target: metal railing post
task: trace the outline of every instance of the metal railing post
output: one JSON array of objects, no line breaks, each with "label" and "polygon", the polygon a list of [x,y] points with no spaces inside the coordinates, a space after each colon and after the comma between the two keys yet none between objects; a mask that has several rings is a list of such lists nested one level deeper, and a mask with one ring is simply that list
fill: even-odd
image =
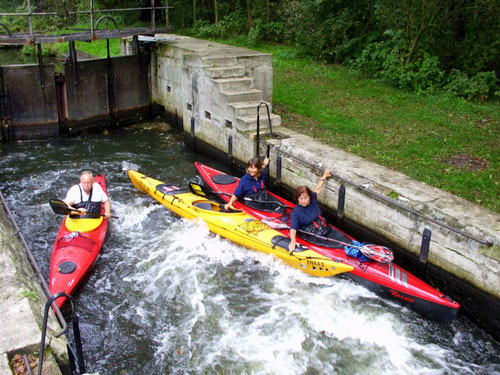
[{"label": "metal railing post", "polygon": [[32,16],[30,0],[27,0],[28,14],[29,29],[30,33],[30,38],[32,42],[34,38],[33,32],[32,17]]},{"label": "metal railing post", "polygon": [[94,31],[93,14],[93,0],[90,0],[90,15],[91,33],[91,38],[89,39],[93,40],[94,36]]}]

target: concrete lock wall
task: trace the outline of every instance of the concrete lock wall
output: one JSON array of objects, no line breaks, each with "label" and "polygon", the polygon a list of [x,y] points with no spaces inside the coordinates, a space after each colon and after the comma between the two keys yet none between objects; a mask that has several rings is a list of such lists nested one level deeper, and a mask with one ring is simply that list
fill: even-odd
[{"label": "concrete lock wall", "polygon": [[[280,116],[271,114],[272,130],[277,139],[270,139],[266,108],[261,106],[260,119],[260,134],[268,137],[260,146],[259,153],[264,155],[269,144],[271,152],[270,176],[292,189],[303,184],[315,188],[324,168],[332,169],[335,177],[326,183],[319,202],[334,211],[338,210],[337,202],[340,185],[346,186],[344,219],[369,229],[376,235],[403,249],[408,256],[419,260],[424,229],[431,230],[428,258],[423,260],[428,267],[448,274],[461,283],[448,282],[444,289],[452,295],[470,287],[472,296],[465,307],[472,311],[476,309],[483,313],[500,310],[500,216],[484,208],[353,155],[323,144],[307,136],[282,127]],[[169,116],[181,117],[183,129],[197,142],[201,141],[243,163],[256,154],[256,127],[257,105],[265,100],[271,108],[272,90],[272,55],[169,34],[156,36],[156,48],[151,59],[151,81],[152,101],[164,107]],[[496,314],[497,318],[485,318],[493,329],[500,332],[500,314]],[[281,160],[281,170],[276,169],[278,156]],[[477,237],[479,241],[459,233],[461,232]],[[437,222],[426,220],[425,215]],[[456,228],[458,232],[446,228]]]},{"label": "concrete lock wall", "polygon": [[[40,350],[40,346],[46,297],[18,239],[16,234],[7,216],[3,205],[0,205],[0,270],[0,297],[2,302],[0,306],[0,315],[3,319],[0,338],[0,374],[11,374],[9,361],[17,354],[35,354]],[[44,361],[43,373],[52,375],[61,374],[55,358],[61,363],[68,363],[68,356],[66,348],[67,342],[66,336],[55,337],[55,333],[62,330],[52,311],[50,311],[47,328],[46,345],[49,350]],[[39,368],[34,368],[32,373],[37,373]]]}]

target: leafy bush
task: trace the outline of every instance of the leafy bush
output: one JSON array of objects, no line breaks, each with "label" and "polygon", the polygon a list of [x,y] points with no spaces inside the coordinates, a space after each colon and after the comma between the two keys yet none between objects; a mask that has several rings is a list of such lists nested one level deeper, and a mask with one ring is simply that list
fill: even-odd
[{"label": "leafy bush", "polygon": [[497,83],[498,85],[498,79],[494,71],[488,72],[480,72],[470,78],[466,73],[455,69],[450,73],[448,83],[444,86],[444,90],[457,96],[463,97],[469,100],[473,99],[481,101],[485,101],[490,98],[492,98],[496,95],[495,90],[498,90]]},{"label": "leafy bush", "polygon": [[235,13],[229,15],[220,21],[216,24],[212,24],[208,21],[204,20],[197,20],[193,28],[194,35],[199,37],[218,38],[230,38],[237,35],[242,35],[247,34],[248,27],[245,18]]},{"label": "leafy bush", "polygon": [[[42,44],[42,56],[47,57],[55,57],[59,55],[58,46],[57,44]],[[34,55],[35,53],[35,49],[36,47],[28,45],[24,45],[22,51],[23,55]]]}]

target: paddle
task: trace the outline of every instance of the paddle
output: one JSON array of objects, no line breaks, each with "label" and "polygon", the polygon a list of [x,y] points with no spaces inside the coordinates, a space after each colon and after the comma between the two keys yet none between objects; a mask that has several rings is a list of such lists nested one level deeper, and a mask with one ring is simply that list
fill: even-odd
[{"label": "paddle", "polygon": [[[206,196],[209,194],[215,194],[227,196],[231,197],[232,194],[220,192],[217,192],[210,188],[203,185],[200,185],[190,181],[189,186],[192,193],[202,196]],[[257,200],[243,196],[243,200],[249,202],[260,203],[264,204],[275,205],[285,208],[291,209],[293,208],[278,201],[271,201]]]},{"label": "paddle", "polygon": [[[63,215],[76,214],[77,210],[72,209],[66,205],[67,204],[63,201],[58,199],[49,199],[49,204],[54,212],[54,213]],[[105,214],[100,214],[87,212],[83,215],[88,215],[100,217],[100,216],[105,217]],[[110,216],[113,218],[118,218],[115,216]]]},{"label": "paddle", "polygon": [[[299,229],[298,232],[299,232],[316,237],[325,240],[341,244],[342,245],[358,249],[365,255],[371,259],[377,261],[381,263],[391,263],[394,259],[393,251],[386,247],[379,245],[369,244],[361,246],[350,244],[334,239],[315,234],[310,232],[304,231]],[[277,218],[264,218],[260,221],[274,229],[291,229],[288,225]]]}]

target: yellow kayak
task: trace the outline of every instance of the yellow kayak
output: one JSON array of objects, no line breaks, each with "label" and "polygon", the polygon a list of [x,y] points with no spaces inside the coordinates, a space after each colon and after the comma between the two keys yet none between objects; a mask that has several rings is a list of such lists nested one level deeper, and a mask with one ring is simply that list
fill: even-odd
[{"label": "yellow kayak", "polygon": [[253,250],[271,254],[279,258],[289,265],[315,276],[326,277],[353,270],[353,266],[334,261],[306,247],[301,246],[291,253],[288,249],[289,238],[242,211],[231,210],[227,212],[220,204],[194,194],[186,190],[182,190],[175,186],[166,184],[162,182],[146,176],[134,170],[128,169],[128,174],[135,187],[141,191],[150,195],[169,209],[181,216],[191,220],[195,218],[203,219],[211,231],[233,242]]}]

